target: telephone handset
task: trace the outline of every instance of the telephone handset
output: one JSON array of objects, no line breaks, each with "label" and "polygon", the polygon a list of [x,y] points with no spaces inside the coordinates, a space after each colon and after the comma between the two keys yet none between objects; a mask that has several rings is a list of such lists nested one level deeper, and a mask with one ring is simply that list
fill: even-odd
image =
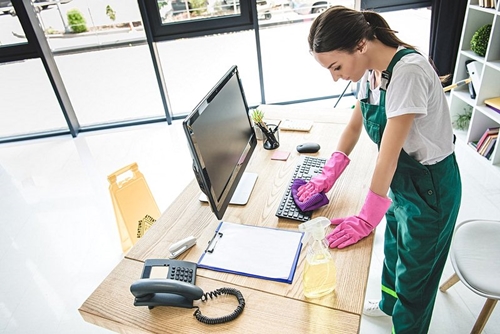
[{"label": "telephone handset", "polygon": [[135,296],[134,306],[146,306],[150,309],[156,306],[171,306],[187,308],[193,308],[193,301],[201,299],[203,302],[207,302],[208,297],[213,298],[223,294],[227,294],[234,295],[238,300],[239,304],[235,311],[229,315],[217,318],[209,318],[202,315],[199,308],[195,311],[194,316],[200,321],[207,324],[215,324],[227,322],[233,320],[241,314],[245,305],[245,301],[240,291],[230,288],[222,288],[205,294],[203,290],[195,285],[197,264],[196,263],[185,261],[166,259],[149,259],[145,261],[143,272],[140,279],[134,282],[130,288],[131,293]]},{"label": "telephone handset", "polygon": [[193,308],[193,300],[197,300],[201,298],[203,294],[202,289],[194,285],[188,283],[167,279],[140,279],[132,284],[131,291],[135,297],[134,306],[147,306],[151,309],[155,306],[172,306],[188,308]]},{"label": "telephone handset", "polygon": [[196,277],[196,264],[191,262],[175,260],[149,259],[145,263],[141,279],[133,283],[130,289],[135,297],[134,306],[147,306],[151,309],[155,306],[172,306],[188,308],[193,308],[193,301],[201,298],[203,294],[202,289],[194,285]]}]

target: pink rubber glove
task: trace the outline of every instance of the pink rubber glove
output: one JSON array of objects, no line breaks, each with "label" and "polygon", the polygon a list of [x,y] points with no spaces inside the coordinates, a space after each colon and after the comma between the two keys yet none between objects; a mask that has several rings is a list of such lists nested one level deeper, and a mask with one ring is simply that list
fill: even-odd
[{"label": "pink rubber glove", "polygon": [[327,193],[331,189],[336,181],[340,176],[350,162],[350,160],[346,154],[337,150],[332,155],[323,168],[322,173],[311,178],[309,182],[299,188],[297,194],[300,201],[305,202],[312,196],[321,192]]},{"label": "pink rubber glove", "polygon": [[326,238],[330,248],[343,248],[356,243],[363,238],[369,235],[374,228],[378,225],[384,216],[392,202],[389,198],[380,196],[370,190],[369,190],[363,206],[359,214],[360,215],[342,218],[332,219],[331,224],[338,225]]}]

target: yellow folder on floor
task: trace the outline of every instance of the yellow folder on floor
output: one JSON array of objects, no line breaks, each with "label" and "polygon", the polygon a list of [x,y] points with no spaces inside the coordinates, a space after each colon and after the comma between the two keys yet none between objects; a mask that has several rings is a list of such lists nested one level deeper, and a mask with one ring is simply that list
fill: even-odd
[{"label": "yellow folder on floor", "polygon": [[137,240],[160,215],[160,211],[156,203],[148,185],[142,173],[139,170],[136,162],[122,168],[108,176],[110,194],[112,199],[117,224],[120,236],[122,249],[124,253],[128,251],[137,241]]}]

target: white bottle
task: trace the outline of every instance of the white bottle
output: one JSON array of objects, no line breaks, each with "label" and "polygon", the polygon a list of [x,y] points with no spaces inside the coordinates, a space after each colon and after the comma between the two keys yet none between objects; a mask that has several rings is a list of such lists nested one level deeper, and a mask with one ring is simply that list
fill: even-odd
[{"label": "white bottle", "polygon": [[304,295],[308,298],[318,298],[326,295],[334,291],[336,284],[336,271],[334,262],[329,250],[324,240],[326,232],[325,231],[326,227],[330,225],[330,220],[324,217],[319,217],[299,225],[299,231],[306,232],[306,236],[310,235],[312,241],[307,250],[306,261],[303,276],[303,289]]}]

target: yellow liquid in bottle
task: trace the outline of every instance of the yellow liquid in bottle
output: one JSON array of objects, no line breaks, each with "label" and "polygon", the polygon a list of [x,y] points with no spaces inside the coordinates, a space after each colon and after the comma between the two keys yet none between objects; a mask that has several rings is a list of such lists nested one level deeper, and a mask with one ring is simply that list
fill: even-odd
[{"label": "yellow liquid in bottle", "polygon": [[306,261],[303,278],[304,295],[308,298],[318,298],[334,291],[336,284],[336,272],[333,260],[330,256],[326,256],[323,254],[316,254]]}]

